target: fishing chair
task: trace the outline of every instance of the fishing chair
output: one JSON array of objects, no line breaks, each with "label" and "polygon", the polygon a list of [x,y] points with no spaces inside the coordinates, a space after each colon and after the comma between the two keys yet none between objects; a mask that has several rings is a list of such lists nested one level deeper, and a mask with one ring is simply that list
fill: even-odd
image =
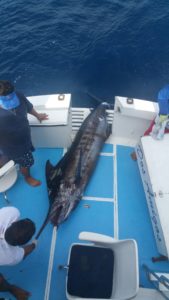
[{"label": "fishing chair", "polygon": [[84,240],[92,243],[83,243],[72,244],[69,254],[68,262],[67,285],[66,290],[67,300],[82,300],[102,299],[100,300],[110,299],[123,300],[130,299],[136,295],[138,291],[139,285],[138,251],[136,241],[134,240],[117,240],[105,235],[87,232],[81,232],[79,236],[79,240]]},{"label": "fishing chair", "polygon": [[10,160],[1,167],[0,168],[0,193],[3,193],[4,197],[5,200],[8,205],[10,203],[7,197],[6,191],[12,187],[15,183],[17,179],[17,171],[16,166],[13,160]]}]

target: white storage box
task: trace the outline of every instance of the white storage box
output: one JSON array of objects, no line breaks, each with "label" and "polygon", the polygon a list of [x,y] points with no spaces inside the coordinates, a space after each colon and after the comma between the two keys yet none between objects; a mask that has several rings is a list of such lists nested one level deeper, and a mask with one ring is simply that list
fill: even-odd
[{"label": "white storage box", "polygon": [[48,114],[48,120],[45,120],[40,123],[37,118],[29,114],[28,117],[31,128],[32,142],[35,147],[69,147],[71,143],[71,133],[72,129],[71,122],[71,94],[56,94],[52,95],[45,95],[39,96],[27,97],[33,105],[35,110],[40,113],[44,113]]},{"label": "white storage box", "polygon": [[136,147],[136,152],[141,176],[145,192],[150,215],[151,220],[158,249],[159,253],[169,258],[169,134],[165,134],[162,140],[155,140],[150,136],[146,136],[142,137],[140,143]]},{"label": "white storage box", "polygon": [[114,117],[113,122],[113,138],[117,144],[135,146],[138,141],[139,137],[143,135],[145,131],[150,125],[151,122],[155,117],[158,111],[158,104],[151,101],[147,101],[139,99],[129,99],[125,97],[121,97],[117,96],[115,99]]}]

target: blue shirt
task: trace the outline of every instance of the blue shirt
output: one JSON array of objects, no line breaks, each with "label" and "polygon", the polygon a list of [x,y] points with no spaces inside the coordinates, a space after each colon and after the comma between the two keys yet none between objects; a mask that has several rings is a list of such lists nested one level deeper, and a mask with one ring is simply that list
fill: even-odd
[{"label": "blue shirt", "polygon": [[19,158],[20,157],[25,153],[33,148],[31,140],[31,136],[29,123],[27,117],[27,113],[30,113],[33,107],[33,106],[25,96],[21,93],[16,91],[16,93],[19,99],[20,103],[18,107],[17,107],[13,110],[6,110],[2,108],[0,108],[0,148],[3,152],[6,155],[11,159],[15,160],[15,158]]},{"label": "blue shirt", "polygon": [[159,114],[166,115],[168,115],[169,113],[169,84],[165,86],[159,91],[158,96],[159,110]]}]

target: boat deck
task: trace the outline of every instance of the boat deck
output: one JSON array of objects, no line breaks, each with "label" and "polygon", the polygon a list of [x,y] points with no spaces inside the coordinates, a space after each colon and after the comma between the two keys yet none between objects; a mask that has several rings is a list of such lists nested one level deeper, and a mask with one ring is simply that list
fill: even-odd
[{"label": "boat deck", "polygon": [[[165,272],[169,269],[169,262],[160,262],[155,264],[151,262],[151,256],[158,256],[157,250],[145,196],[141,180],[137,163],[131,159],[130,154],[133,149],[132,147],[116,146],[109,144],[105,144],[100,155],[99,160],[94,173],[85,191],[83,199],[78,206],[64,223],[57,230],[50,224],[47,225],[39,239],[38,245],[35,251],[21,263],[12,267],[1,267],[0,270],[9,281],[18,285],[32,293],[30,299],[35,300],[49,299],[52,300],[62,300],[66,299],[65,287],[66,281],[66,270],[58,268],[61,265],[66,265],[68,256],[69,249],[71,244],[78,241],[78,234],[82,231],[90,231],[104,234],[121,239],[128,238],[133,238],[137,241],[139,250],[140,282],[141,287],[152,287],[146,278],[142,265],[145,264],[155,271]],[[63,154],[63,149],[59,149],[39,148],[34,152],[35,164],[32,169],[33,175],[42,181],[42,186],[33,188],[25,184],[21,175],[19,175],[17,182],[7,193],[11,204],[19,209],[21,213],[21,218],[27,217],[32,219],[36,224],[37,232],[40,227],[46,215],[48,208],[48,198],[44,171],[46,160],[49,159],[55,165]],[[0,196],[0,208],[6,205],[2,193]],[[1,293],[0,296],[6,296],[7,299],[14,299],[6,293]]]}]

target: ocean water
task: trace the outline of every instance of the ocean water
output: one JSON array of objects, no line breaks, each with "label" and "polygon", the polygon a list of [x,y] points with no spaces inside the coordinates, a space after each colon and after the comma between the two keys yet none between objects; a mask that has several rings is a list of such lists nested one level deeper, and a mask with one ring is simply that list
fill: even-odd
[{"label": "ocean water", "polygon": [[0,37],[0,78],[12,80],[18,88],[28,96],[55,93],[72,93],[73,106],[95,106],[95,98],[113,103],[115,95],[126,96],[145,99],[156,100],[158,90],[169,81],[169,0],[93,0],[38,0],[1,0]]}]

